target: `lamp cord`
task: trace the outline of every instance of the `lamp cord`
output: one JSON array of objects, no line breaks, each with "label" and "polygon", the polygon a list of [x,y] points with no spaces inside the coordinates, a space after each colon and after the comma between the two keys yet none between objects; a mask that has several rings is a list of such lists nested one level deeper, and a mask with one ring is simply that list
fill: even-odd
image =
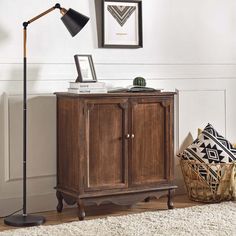
[{"label": "lamp cord", "polygon": [[8,215],[0,217],[0,219],[9,217],[23,210],[23,208],[20,209]]}]

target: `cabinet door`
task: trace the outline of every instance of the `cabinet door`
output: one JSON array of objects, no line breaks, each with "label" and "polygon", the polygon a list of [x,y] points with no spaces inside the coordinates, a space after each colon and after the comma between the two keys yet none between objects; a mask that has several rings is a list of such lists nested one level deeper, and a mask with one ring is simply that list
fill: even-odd
[{"label": "cabinet door", "polygon": [[85,182],[86,186],[85,190],[89,191],[105,189],[122,188],[127,187],[127,141],[125,137],[127,133],[128,106],[127,99],[112,99],[87,100],[85,103],[86,117],[86,140],[87,145],[86,150],[86,162],[87,170]]},{"label": "cabinet door", "polygon": [[131,131],[132,135],[131,144],[129,168],[129,177],[131,186],[137,186],[141,185],[147,187],[152,185],[166,183],[172,179],[172,174],[173,164],[172,160],[173,156],[173,100],[170,98],[155,98],[151,99],[142,99],[132,100],[131,113]]}]

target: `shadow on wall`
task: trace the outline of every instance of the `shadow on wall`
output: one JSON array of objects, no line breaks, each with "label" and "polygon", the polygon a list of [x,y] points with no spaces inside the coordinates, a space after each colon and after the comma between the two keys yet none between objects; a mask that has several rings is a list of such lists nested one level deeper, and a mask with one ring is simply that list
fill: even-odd
[{"label": "shadow on wall", "polygon": [[[27,177],[52,176],[56,175],[56,130],[56,100],[54,96],[48,96],[28,95],[27,124],[27,159],[29,167]],[[22,146],[22,138],[23,134],[22,131],[23,127],[22,106],[22,97],[17,95],[15,96],[10,96],[9,101],[9,137],[10,143],[9,148],[10,158],[10,163],[15,163],[10,166],[10,180],[22,178],[22,167],[21,163],[23,151]]]},{"label": "shadow on wall", "polygon": [[[11,69],[9,72],[7,80],[8,82],[5,87],[4,92],[8,93],[9,94],[23,94],[23,64],[13,64],[11,65]],[[30,64],[29,63],[27,70],[27,93],[31,94],[32,93],[38,93],[36,92],[42,89],[40,89],[39,76],[41,69],[38,65]]]},{"label": "shadow on wall", "polygon": [[185,148],[186,149],[191,143],[192,145],[192,143],[194,140],[192,134],[189,132],[185,139],[183,141],[181,145],[180,146],[179,152],[183,152]]},{"label": "shadow on wall", "polygon": [[3,176],[3,171],[2,167],[4,166],[4,161],[5,149],[5,141],[4,136],[5,130],[5,112],[4,107],[5,109],[5,105],[6,93],[5,95],[4,93],[0,95],[0,164],[0,177],[2,180]]},{"label": "shadow on wall", "polygon": [[1,25],[0,26],[0,45],[7,41],[9,37],[9,36],[6,31],[5,31]]},{"label": "shadow on wall", "polygon": [[[8,94],[19,94],[23,93],[23,58],[22,59],[21,63],[7,63],[2,65],[0,70],[1,84],[0,89],[0,93],[5,92]],[[41,68],[36,65],[28,65],[27,72],[27,79],[29,86],[29,91],[31,92],[33,88],[34,88],[38,78],[39,72]],[[1,24],[0,25],[0,53],[2,47],[3,49],[4,45],[4,44],[8,43],[11,35],[7,32]],[[1,59],[3,60],[5,59],[4,55],[0,54]],[[22,49],[23,51],[23,47],[22,45]]]},{"label": "shadow on wall", "polygon": [[[182,172],[179,161],[179,159],[180,158],[176,157],[175,162],[176,162],[175,167],[175,183],[178,187],[177,191],[177,194],[182,194],[186,193],[185,183],[184,182]],[[194,141],[192,134],[189,132],[188,134],[181,144],[179,150],[177,154],[181,153],[186,148]]]},{"label": "shadow on wall", "polygon": [[28,106],[29,106],[28,113],[28,149],[29,161],[31,168],[29,171],[29,175],[35,177],[44,175],[45,176],[55,176],[56,174],[56,126],[56,96],[41,96],[29,97]]},{"label": "shadow on wall", "polygon": [[[23,108],[22,104],[23,98],[23,64],[19,64],[11,64],[10,70],[6,72],[6,77],[2,84],[0,88],[4,95],[4,92],[9,99],[7,103],[7,107],[5,111],[0,110],[1,114],[0,115],[1,116],[5,117],[5,113],[7,110],[8,128],[4,127],[5,132],[1,132],[1,138],[0,136],[1,143],[5,143],[9,142],[9,145],[5,145],[1,150],[8,148],[8,151],[4,150],[11,155],[7,158],[12,159],[15,155],[18,159],[19,154],[19,150],[21,150],[22,146],[22,116]],[[36,93],[36,87],[40,69],[34,65],[31,65],[28,70],[28,78],[27,82],[28,90],[28,94]],[[20,106],[14,107],[18,109],[12,109],[13,105],[16,104],[20,102]],[[15,175],[15,171],[10,173]],[[1,127],[5,124],[0,124]],[[15,132],[14,134],[11,132]]]},{"label": "shadow on wall", "polygon": [[[98,48],[98,39],[96,38],[99,38],[99,28],[98,28],[100,23],[99,23],[97,19],[96,21],[97,10],[97,6],[102,5],[98,3],[102,0],[89,0],[88,2],[89,6],[89,10],[90,14],[89,15],[90,21],[90,25],[92,28],[91,33],[92,31],[92,37],[94,40],[93,39],[94,48]],[[96,33],[97,31],[97,35]]]},{"label": "shadow on wall", "polygon": [[[102,33],[102,5],[103,1],[101,0],[94,0],[95,4],[96,18],[96,23],[97,29],[93,32],[97,32],[95,31],[97,30],[98,46],[100,49],[102,46],[102,36],[103,38]],[[95,17],[94,18],[95,20]]]}]

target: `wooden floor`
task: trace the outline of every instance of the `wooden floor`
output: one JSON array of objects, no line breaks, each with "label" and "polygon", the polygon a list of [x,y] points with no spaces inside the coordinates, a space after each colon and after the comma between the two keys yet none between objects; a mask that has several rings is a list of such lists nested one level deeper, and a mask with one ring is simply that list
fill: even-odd
[{"label": "wooden floor", "polygon": [[[141,202],[130,208],[122,206],[118,206],[110,204],[108,205],[94,206],[90,206],[85,208],[86,216],[85,220],[100,218],[110,216],[114,216],[123,215],[142,212],[146,211],[167,210],[167,198],[162,198],[158,200],[152,200],[149,202]],[[76,221],[78,220],[77,215],[77,208],[67,208],[62,211],[62,213],[57,213],[56,211],[52,211],[39,213],[36,215],[41,215],[45,217],[46,221],[45,225],[52,225]],[[174,208],[181,208],[190,207],[196,205],[200,205],[200,203],[195,202],[188,200],[187,196],[183,195],[178,195],[180,196],[175,196],[174,201]],[[0,219],[0,231],[2,231],[14,228],[15,227],[6,226],[3,221],[3,219]]]}]

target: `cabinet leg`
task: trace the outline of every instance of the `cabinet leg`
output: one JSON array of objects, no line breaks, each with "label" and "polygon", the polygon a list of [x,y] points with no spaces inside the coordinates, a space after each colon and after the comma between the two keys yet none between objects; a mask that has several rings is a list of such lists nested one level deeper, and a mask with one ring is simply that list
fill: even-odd
[{"label": "cabinet leg", "polygon": [[61,192],[57,191],[56,194],[56,195],[58,202],[57,208],[57,212],[61,213],[63,208],[63,198]]},{"label": "cabinet leg", "polygon": [[174,208],[173,199],[174,191],[175,190],[172,189],[168,190],[168,199],[167,203],[168,209],[173,209]]},{"label": "cabinet leg", "polygon": [[83,201],[80,199],[79,198],[77,202],[78,208],[78,216],[79,220],[82,220],[80,221],[84,220],[85,216],[85,212],[84,205]]},{"label": "cabinet leg", "polygon": [[150,202],[151,198],[149,197],[148,197],[144,200],[146,202]]}]

